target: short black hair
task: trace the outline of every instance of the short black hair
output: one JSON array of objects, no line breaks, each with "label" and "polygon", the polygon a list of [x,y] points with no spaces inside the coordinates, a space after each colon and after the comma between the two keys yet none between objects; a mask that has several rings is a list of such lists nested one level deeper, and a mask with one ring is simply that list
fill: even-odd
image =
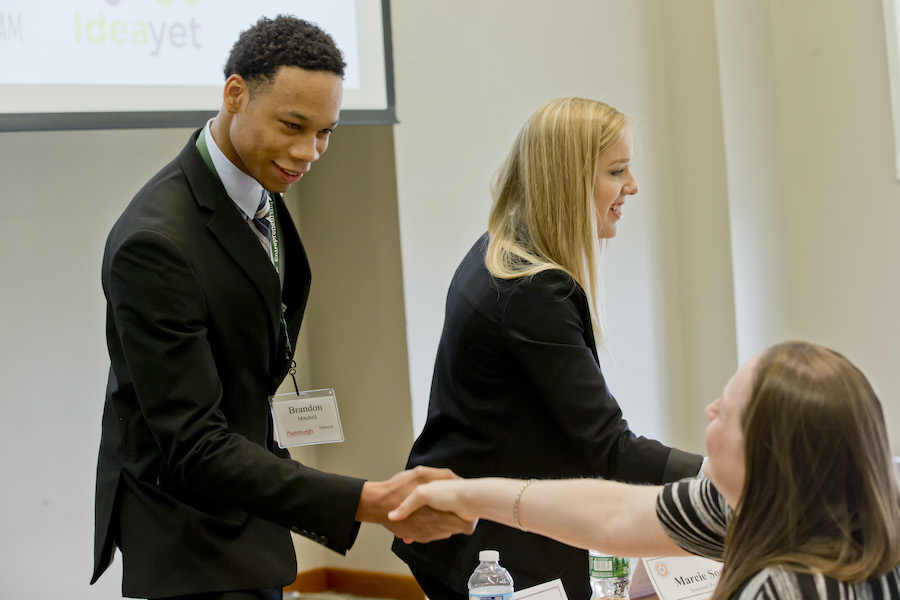
[{"label": "short black hair", "polygon": [[269,82],[281,66],[299,67],[306,70],[331,72],[343,78],[346,65],[341,52],[330,35],[313,23],[287,15],[278,15],[274,20],[263,16],[250,28],[242,32],[233,47],[224,69],[225,79],[234,74],[240,75],[250,85]]}]

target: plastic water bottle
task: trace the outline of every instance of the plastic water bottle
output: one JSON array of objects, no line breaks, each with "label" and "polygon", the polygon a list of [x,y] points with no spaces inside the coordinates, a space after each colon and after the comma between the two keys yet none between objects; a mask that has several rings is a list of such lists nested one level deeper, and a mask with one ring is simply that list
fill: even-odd
[{"label": "plastic water bottle", "polygon": [[629,598],[628,591],[631,577],[630,558],[608,556],[594,550],[589,550],[589,574],[592,593],[591,600],[604,599],[625,600]]},{"label": "plastic water bottle", "polygon": [[479,554],[479,563],[468,581],[468,594],[469,600],[512,600],[514,588],[513,580],[508,571],[499,564],[499,552],[495,550],[482,550]]}]

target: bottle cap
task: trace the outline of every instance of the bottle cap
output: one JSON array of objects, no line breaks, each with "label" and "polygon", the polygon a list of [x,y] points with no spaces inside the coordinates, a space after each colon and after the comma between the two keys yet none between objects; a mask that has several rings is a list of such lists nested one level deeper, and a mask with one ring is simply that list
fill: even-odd
[{"label": "bottle cap", "polygon": [[479,553],[479,561],[485,562],[486,561],[499,561],[499,551],[495,550],[481,550]]}]

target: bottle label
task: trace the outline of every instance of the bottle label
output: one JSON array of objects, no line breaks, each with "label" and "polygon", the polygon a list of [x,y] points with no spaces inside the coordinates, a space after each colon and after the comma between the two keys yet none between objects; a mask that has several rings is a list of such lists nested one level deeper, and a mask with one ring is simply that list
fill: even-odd
[{"label": "bottle label", "polygon": [[469,600],[513,600],[513,592],[497,593],[489,593],[479,594],[473,591],[469,591]]},{"label": "bottle label", "polygon": [[604,556],[595,556],[591,555],[589,558],[589,572],[590,577],[604,579],[630,577],[630,562],[628,558]]}]

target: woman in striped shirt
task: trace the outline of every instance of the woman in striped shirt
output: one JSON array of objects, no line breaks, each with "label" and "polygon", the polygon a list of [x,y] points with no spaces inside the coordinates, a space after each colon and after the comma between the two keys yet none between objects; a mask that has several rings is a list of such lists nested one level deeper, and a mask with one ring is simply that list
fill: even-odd
[{"label": "woman in striped shirt", "polygon": [[721,395],[705,409],[710,420],[705,437],[708,458],[703,467],[704,477],[684,480],[664,486],[638,486],[594,479],[523,481],[493,478],[433,482],[418,487],[390,517],[398,521],[422,505],[454,512],[466,519],[482,518],[542,534],[577,547],[594,548],[615,556],[699,555],[723,561],[724,569],[713,599],[734,598],[900,599],[900,498],[880,402],[864,375],[843,356],[820,346],[801,342],[787,342],[773,347],[745,363],[728,382]]}]

